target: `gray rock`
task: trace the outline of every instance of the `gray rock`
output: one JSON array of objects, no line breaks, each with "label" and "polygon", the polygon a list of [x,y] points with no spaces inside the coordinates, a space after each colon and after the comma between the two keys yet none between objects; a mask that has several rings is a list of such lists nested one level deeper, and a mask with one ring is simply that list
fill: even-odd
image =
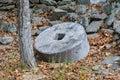
[{"label": "gray rock", "polygon": [[[74,12],[75,8],[74,10],[74,5],[76,3],[72,2],[71,3],[71,4],[61,5],[63,6],[58,6],[58,8],[64,10],[68,12]],[[73,4],[72,4],[72,3],[73,3]]]},{"label": "gray rock", "polygon": [[0,29],[5,32],[8,32],[15,33],[17,30],[16,24],[9,22],[5,22],[7,21],[0,20]]},{"label": "gray rock", "polygon": [[110,49],[112,45],[110,44],[106,44],[104,45],[106,49]]},{"label": "gray rock", "polygon": [[43,21],[47,21],[48,20],[43,17],[33,17],[32,20],[32,24],[34,25]]},{"label": "gray rock", "polygon": [[[115,14],[116,18],[116,19],[120,20],[120,9],[116,15]],[[119,9],[120,7],[120,2],[118,7]]]},{"label": "gray rock", "polygon": [[37,35],[38,35],[42,32],[48,28],[50,28],[50,26],[43,26],[39,27],[39,29],[32,30],[31,34],[32,32],[32,36]]},{"label": "gray rock", "polygon": [[40,0],[28,0],[31,2],[29,3],[36,4],[34,3],[39,3]]},{"label": "gray rock", "polygon": [[109,67],[112,69],[116,69],[120,67],[120,65],[118,63],[114,63]]},{"label": "gray rock", "polygon": [[49,26],[41,26],[43,27],[39,27],[39,31],[41,32],[51,27]]},{"label": "gray rock", "polygon": [[120,8],[114,8],[116,9],[112,10],[112,14],[110,15],[109,16],[105,22],[106,22],[106,24],[110,26],[113,22],[115,20],[115,16],[120,10]]},{"label": "gray rock", "polygon": [[102,32],[107,32],[105,33],[113,34],[114,32],[114,30],[110,29],[101,29]]},{"label": "gray rock", "polygon": [[15,5],[5,5],[1,7],[0,6],[0,10],[11,10],[15,8]]},{"label": "gray rock", "polygon": [[107,3],[103,5],[101,9],[101,11],[109,15],[110,14],[111,14],[112,9],[112,5],[109,3]]},{"label": "gray rock", "polygon": [[114,45],[118,44],[114,41],[111,43]]},{"label": "gray rock", "polygon": [[96,33],[94,33],[86,35],[89,37],[87,38],[93,39],[98,37],[100,36]]},{"label": "gray rock", "polygon": [[115,20],[113,26],[113,27],[115,31],[116,32],[120,34],[120,20]]},{"label": "gray rock", "polygon": [[96,4],[105,2],[107,0],[90,0],[91,4]]},{"label": "gray rock", "polygon": [[90,23],[90,24],[86,29],[86,30],[88,33],[93,32],[97,32],[100,28],[101,24],[102,26],[103,21],[94,21]]},{"label": "gray rock", "polygon": [[0,43],[5,45],[13,41],[15,39],[12,37],[4,36],[6,37],[0,37]]},{"label": "gray rock", "polygon": [[0,16],[0,20],[5,16],[9,14],[5,13],[1,13]]},{"label": "gray rock", "polygon": [[4,4],[8,3],[12,3],[16,1],[14,0],[0,0],[0,3]]},{"label": "gray rock", "polygon": [[97,65],[93,67],[92,66],[92,70],[97,71],[100,69],[101,65]]},{"label": "gray rock", "polygon": [[91,18],[99,19],[103,19],[102,20],[107,18],[108,16],[106,14],[102,13],[103,14],[97,13],[94,14],[93,15],[92,13]]},{"label": "gray rock", "polygon": [[120,11],[116,14],[116,18],[120,20]]},{"label": "gray rock", "polygon": [[116,40],[118,41],[115,43],[120,44],[120,40]]},{"label": "gray rock", "polygon": [[67,11],[57,8],[55,10],[54,8],[53,14],[48,18],[51,20],[55,20],[53,21],[58,20],[59,20],[59,19],[67,14]]},{"label": "gray rock", "polygon": [[112,36],[116,39],[114,40],[119,40],[120,38],[118,34],[115,34]]},{"label": "gray rock", "polygon": [[120,60],[120,56],[115,56],[113,57],[108,57],[104,59],[101,63],[102,64],[111,64],[115,63]]},{"label": "gray rock", "polygon": [[105,75],[109,75],[109,73],[110,73],[108,69],[105,69],[101,71],[101,74]]},{"label": "gray rock", "polygon": [[38,10],[33,10],[33,13],[37,14],[41,14],[45,12],[41,9],[36,9]]},{"label": "gray rock", "polygon": [[31,34],[32,36],[37,35],[41,32],[37,29],[33,30],[32,29]]},{"label": "gray rock", "polygon": [[86,15],[84,17],[83,15],[82,25],[85,27],[83,28],[87,28],[89,26],[90,20]]},{"label": "gray rock", "polygon": [[40,0],[40,3],[45,4],[49,6],[52,6],[57,4],[58,3],[54,0]]},{"label": "gray rock", "polygon": [[86,5],[80,5],[76,10],[75,12],[80,13],[85,13],[87,9]]},{"label": "gray rock", "polygon": [[76,0],[76,3],[79,4],[90,4],[90,0]]},{"label": "gray rock", "polygon": [[93,16],[91,15],[96,14],[100,13],[100,10],[93,7],[92,6],[90,10],[89,8],[87,12],[89,13],[85,13],[90,15]]},{"label": "gray rock", "polygon": [[78,19],[80,17],[75,13],[68,13],[68,18],[72,21],[74,21]]},{"label": "gray rock", "polygon": [[[11,48],[11,46],[9,45],[0,45],[0,50],[5,50],[7,48]],[[1,64],[1,63],[0,62],[0,64]]]},{"label": "gray rock", "polygon": [[71,0],[63,0],[57,3],[60,5],[64,5],[72,3],[71,2]]},{"label": "gray rock", "polygon": [[56,62],[67,62],[76,61],[81,59],[86,56],[87,56],[87,55],[89,51],[89,44],[87,40],[86,34],[83,27],[79,24],[70,22],[66,22],[64,23],[58,24],[53,26],[53,27],[47,29],[40,33],[38,37],[35,40],[35,44],[34,46],[37,51],[38,51],[39,58],[45,61],[49,61],[51,62],[53,58],[55,61]]},{"label": "gray rock", "polygon": [[42,10],[44,12],[48,12],[55,9],[54,6],[47,6],[44,4],[37,4],[33,7],[33,11],[37,13],[38,14],[37,12],[40,10],[41,11]]},{"label": "gray rock", "polygon": [[58,20],[54,21],[49,21],[52,26],[63,22],[61,21]]}]

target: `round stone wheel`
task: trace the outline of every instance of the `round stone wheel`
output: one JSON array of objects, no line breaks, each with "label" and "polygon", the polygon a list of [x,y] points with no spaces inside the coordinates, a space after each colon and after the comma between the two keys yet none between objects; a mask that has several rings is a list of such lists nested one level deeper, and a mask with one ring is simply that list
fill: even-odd
[{"label": "round stone wheel", "polygon": [[87,56],[88,53],[90,48],[87,38],[86,33],[83,27],[79,24],[71,22],[66,22],[62,23],[55,25],[54,26],[47,29],[40,33],[35,40],[35,42],[34,46],[37,51],[39,57],[37,57],[41,60],[51,62],[53,61],[58,62],[70,62],[77,61],[81,59],[86,56]]}]

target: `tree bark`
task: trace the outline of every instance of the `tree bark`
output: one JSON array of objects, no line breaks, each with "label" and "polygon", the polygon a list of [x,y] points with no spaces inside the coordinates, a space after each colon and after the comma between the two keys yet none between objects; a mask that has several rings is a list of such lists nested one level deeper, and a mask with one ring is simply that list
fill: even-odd
[{"label": "tree bark", "polygon": [[29,4],[29,0],[17,0],[18,2],[19,7],[18,8],[19,11],[18,12],[19,19],[18,20],[18,29],[19,39],[20,53],[21,61],[27,64],[27,66],[28,64],[30,68],[32,68],[36,67],[36,63],[33,51],[32,43],[31,36],[31,30],[30,25],[31,27],[30,22],[30,13]]}]

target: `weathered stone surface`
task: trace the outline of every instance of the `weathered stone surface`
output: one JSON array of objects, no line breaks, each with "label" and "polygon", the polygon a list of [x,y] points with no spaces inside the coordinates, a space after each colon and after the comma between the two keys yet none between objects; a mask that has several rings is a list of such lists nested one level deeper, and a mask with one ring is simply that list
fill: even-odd
[{"label": "weathered stone surface", "polygon": [[116,19],[115,16],[120,10],[120,8],[114,8],[116,9],[112,10],[112,12],[106,20],[106,22],[105,20],[106,24],[110,26],[114,21]]},{"label": "weathered stone surface", "polygon": [[4,36],[6,37],[0,37],[0,43],[5,45],[13,41],[15,39],[12,37]]},{"label": "weathered stone surface", "polygon": [[96,14],[92,14],[91,17],[91,18],[98,19],[102,19],[102,20],[107,18],[107,15],[103,13],[102,14],[98,13],[94,13]]},{"label": "weathered stone surface", "polygon": [[101,65],[111,64],[111,65],[107,67],[111,69],[116,69],[120,67],[119,63],[120,59],[120,56],[114,56],[112,57],[108,57],[104,59],[101,63]]},{"label": "weathered stone surface", "polygon": [[39,1],[43,4],[50,5],[48,6],[56,5],[57,4],[55,0],[41,0]]},{"label": "weathered stone surface", "polygon": [[50,28],[50,26],[41,26],[43,27],[39,27],[39,31],[41,31],[41,32],[47,29],[48,28]]},{"label": "weathered stone surface", "polygon": [[52,59],[55,59],[55,62],[64,62],[64,61],[68,62],[75,61],[79,60],[84,57],[87,56],[90,46],[89,48],[89,44],[87,40],[86,34],[83,27],[79,24],[70,22],[66,22],[64,23],[58,24],[53,26],[53,27],[47,29],[40,33],[40,34],[35,40],[35,44],[34,46],[37,51],[38,51],[39,59],[46,61],[52,61]]},{"label": "weathered stone surface", "polygon": [[90,4],[90,0],[77,0],[75,1],[79,4]]},{"label": "weathered stone surface", "polygon": [[93,32],[97,32],[100,28],[101,24],[102,26],[103,21],[94,21],[90,23],[90,24],[86,29],[86,30],[88,33]]},{"label": "weathered stone surface", "polygon": [[69,17],[70,21],[74,21],[78,19],[79,17],[80,16],[75,13],[68,13],[68,19]]},{"label": "weathered stone surface", "polygon": [[91,4],[98,4],[99,3],[107,1],[105,0],[90,0]]},{"label": "weathered stone surface", "polygon": [[109,14],[107,15],[111,14],[112,9],[112,5],[109,3],[107,3],[103,5],[101,9],[104,13]]},{"label": "weathered stone surface", "polygon": [[0,20],[5,16],[8,14],[6,13],[0,13]]},{"label": "weathered stone surface", "polygon": [[39,29],[32,30],[31,34],[33,35],[37,35],[41,33],[43,31],[50,27],[51,26],[41,26],[43,27],[39,27]]},{"label": "weathered stone surface", "polygon": [[119,63],[113,63],[110,67],[110,69],[116,69],[120,67]]},{"label": "weathered stone surface", "polygon": [[87,34],[88,38],[93,39],[99,37],[99,34],[95,33],[91,34],[88,34],[88,36]]},{"label": "weathered stone surface", "polygon": [[110,49],[112,45],[110,44],[106,44],[104,45],[106,49]]},{"label": "weathered stone surface", "polygon": [[41,11],[46,12],[50,12],[48,11],[54,10],[54,6],[48,6],[44,4],[37,4],[33,7],[33,11],[38,14],[37,12]]},{"label": "weathered stone surface", "polygon": [[8,6],[4,5],[0,7],[0,10],[11,10],[15,8],[15,5],[6,5]]},{"label": "weathered stone surface", "polygon": [[90,19],[85,15],[84,17],[83,15],[82,24],[85,28],[87,28],[90,22]]},{"label": "weathered stone surface", "polygon": [[96,71],[99,70],[101,65],[96,65],[92,67],[92,70]]},{"label": "weathered stone surface", "polygon": [[16,1],[14,0],[0,0],[0,3],[4,4],[8,3],[12,3]]},{"label": "weathered stone surface", "polygon": [[120,38],[119,41],[118,39],[116,43],[119,44],[120,44]]},{"label": "weathered stone surface", "polygon": [[110,29],[101,29],[102,32],[107,32],[105,33],[113,34],[114,32],[114,30]]},{"label": "weathered stone surface", "polygon": [[115,56],[113,57],[108,57],[104,59],[101,63],[102,64],[111,64],[115,63],[120,60],[120,56]]},{"label": "weathered stone surface", "polygon": [[113,27],[115,31],[116,32],[120,34],[120,20],[115,20],[113,26]]},{"label": "weathered stone surface", "polygon": [[78,7],[75,12],[80,13],[85,13],[87,9],[88,8],[84,5],[82,5]]},{"label": "weathered stone surface", "polygon": [[47,21],[48,20],[43,17],[33,17],[32,20],[32,24],[35,25],[38,23],[39,23],[43,21]]},{"label": "weathered stone surface", "polygon": [[63,6],[58,6],[58,8],[64,10],[68,12],[74,12],[74,6],[76,5],[75,2],[71,2],[70,4],[62,5]]},{"label": "weathered stone surface", "polygon": [[63,22],[61,21],[58,20],[54,21],[49,21],[52,26]]},{"label": "weathered stone surface", "polygon": [[101,74],[105,75],[109,75],[110,73],[108,69],[103,69],[101,72]]},{"label": "weathered stone surface", "polygon": [[113,36],[115,40],[119,40],[120,39],[119,34],[115,33],[117,34],[114,34]]},{"label": "weathered stone surface", "polygon": [[71,0],[63,0],[57,4],[62,5],[70,4],[71,2]]},{"label": "weathered stone surface", "polygon": [[59,20],[59,19],[67,14],[67,11],[57,8],[55,10],[54,8],[53,14],[48,18],[51,20]]},{"label": "weathered stone surface", "polygon": [[31,34],[32,36],[37,35],[41,32],[37,29],[33,30],[32,29]]},{"label": "weathered stone surface", "polygon": [[32,3],[39,3],[40,0],[29,0],[31,4]]},{"label": "weathered stone surface", "polygon": [[0,20],[0,28],[2,31],[14,33],[17,31],[16,27],[17,29],[16,24],[9,22],[5,22],[7,21]]}]

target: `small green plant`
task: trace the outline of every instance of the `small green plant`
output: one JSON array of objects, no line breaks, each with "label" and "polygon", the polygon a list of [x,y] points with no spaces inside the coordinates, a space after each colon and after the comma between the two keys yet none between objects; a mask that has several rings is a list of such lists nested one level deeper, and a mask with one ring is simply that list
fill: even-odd
[{"label": "small green plant", "polygon": [[25,62],[21,61],[20,64],[21,68],[24,69],[29,67]]}]

